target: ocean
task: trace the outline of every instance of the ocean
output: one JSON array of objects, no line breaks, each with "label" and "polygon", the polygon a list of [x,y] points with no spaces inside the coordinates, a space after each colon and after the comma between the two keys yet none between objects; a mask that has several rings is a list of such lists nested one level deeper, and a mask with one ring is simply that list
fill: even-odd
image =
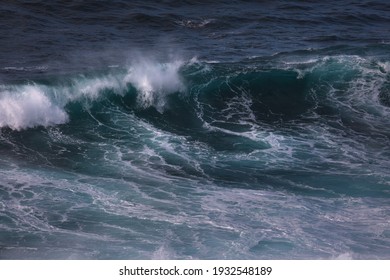
[{"label": "ocean", "polygon": [[208,1],[198,0],[176,1],[75,1],[1,1],[0,10],[0,259],[390,259],[390,1]]}]

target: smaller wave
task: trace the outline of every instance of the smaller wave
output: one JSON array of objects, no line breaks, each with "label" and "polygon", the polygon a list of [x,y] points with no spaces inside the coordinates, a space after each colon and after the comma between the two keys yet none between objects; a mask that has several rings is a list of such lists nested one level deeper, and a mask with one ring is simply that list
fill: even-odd
[{"label": "smaller wave", "polygon": [[179,20],[175,22],[180,26],[181,26],[192,29],[197,29],[206,27],[206,26],[215,21],[214,19],[203,19],[199,20]]},{"label": "smaller wave", "polygon": [[375,59],[363,57],[356,55],[339,55],[335,56],[314,57],[304,60],[294,60],[284,61],[282,68],[288,70],[297,72],[300,79],[305,77],[317,84],[312,85],[316,89],[322,87],[328,89],[328,99],[332,101],[334,105],[338,105],[346,108],[347,107],[353,111],[358,112],[363,112],[364,114],[387,115],[388,111],[387,94],[389,75],[389,62],[376,61]]},{"label": "smaller wave", "polygon": [[2,70],[9,72],[43,72],[47,71],[49,67],[45,65],[40,65],[42,66],[23,67],[19,67],[13,66],[3,67]]}]

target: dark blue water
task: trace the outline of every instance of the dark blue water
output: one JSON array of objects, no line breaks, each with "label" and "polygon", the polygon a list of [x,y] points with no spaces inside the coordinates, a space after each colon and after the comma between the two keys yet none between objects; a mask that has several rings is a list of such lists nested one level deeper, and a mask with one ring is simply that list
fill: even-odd
[{"label": "dark blue water", "polygon": [[388,259],[390,254],[390,4],[386,1],[212,1],[1,1],[0,13],[0,259],[346,259]]}]

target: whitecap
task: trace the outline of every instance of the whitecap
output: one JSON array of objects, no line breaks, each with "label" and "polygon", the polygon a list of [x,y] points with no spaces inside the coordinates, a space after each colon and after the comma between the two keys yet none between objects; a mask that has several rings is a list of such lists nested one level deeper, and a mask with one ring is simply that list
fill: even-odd
[{"label": "whitecap", "polygon": [[43,89],[35,85],[29,85],[11,90],[2,91],[0,97],[0,127],[8,127],[15,130],[19,130],[39,126],[48,126],[62,124],[67,122],[69,117],[62,107],[54,103],[45,93]]}]

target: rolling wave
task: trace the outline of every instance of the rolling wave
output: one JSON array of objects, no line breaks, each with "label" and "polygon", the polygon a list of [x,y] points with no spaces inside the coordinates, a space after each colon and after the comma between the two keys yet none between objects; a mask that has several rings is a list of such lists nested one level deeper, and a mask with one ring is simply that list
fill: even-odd
[{"label": "rolling wave", "polygon": [[0,89],[0,127],[18,130],[42,126],[53,126],[66,123],[78,117],[72,111],[72,105],[77,104],[85,109],[99,107],[99,103],[112,102],[146,118],[159,119],[177,124],[219,128],[243,129],[247,126],[266,124],[270,125],[283,122],[305,121],[346,117],[353,121],[370,123],[367,126],[386,122],[389,111],[389,63],[367,59],[357,56],[327,56],[320,58],[281,59],[277,58],[271,63],[263,59],[255,59],[240,63],[207,63],[193,59],[188,61],[178,60],[163,63],[147,59],[140,59],[128,67],[74,77],[57,78],[57,82],[32,82],[20,85],[2,85]]}]

